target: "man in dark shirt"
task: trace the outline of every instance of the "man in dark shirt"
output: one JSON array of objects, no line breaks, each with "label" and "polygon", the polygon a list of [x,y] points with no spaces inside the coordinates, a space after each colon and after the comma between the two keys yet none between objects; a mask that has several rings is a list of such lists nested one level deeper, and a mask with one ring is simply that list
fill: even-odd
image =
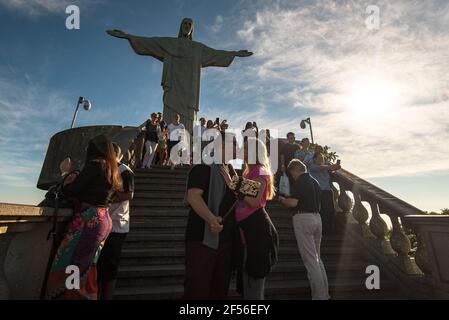
[{"label": "man in dark shirt", "polygon": [[329,293],[327,275],[322,261],[320,255],[320,247],[322,235],[322,224],[320,214],[320,187],[318,183],[314,178],[310,176],[304,163],[297,159],[293,159],[288,165],[287,170],[292,177],[291,196],[290,198],[279,197],[279,202],[289,208],[293,208],[293,224],[298,247],[300,253],[308,274],[313,300],[326,300],[330,298]]},{"label": "man in dark shirt", "polygon": [[282,148],[280,155],[280,163],[282,172],[286,172],[285,171],[288,165],[293,158],[296,151],[300,150],[300,146],[295,142],[295,136],[293,132],[289,132],[287,135],[287,142]]},{"label": "man in dark shirt", "polygon": [[[186,231],[186,265],[184,291],[184,298],[197,300],[210,299],[221,300],[227,297],[233,267],[232,262],[233,251],[232,246],[235,229],[235,219],[233,213],[226,215],[231,210],[237,197],[227,186],[222,175],[217,173],[222,164],[207,165],[201,164],[193,167],[189,173],[187,184],[187,201],[190,206]],[[214,212],[210,209],[213,198],[218,205],[218,212]],[[210,245],[210,239],[218,236],[218,245]],[[217,201],[215,197],[218,189],[222,194]],[[223,138],[222,149],[224,155],[224,142]],[[212,184],[211,174],[215,180]]]}]

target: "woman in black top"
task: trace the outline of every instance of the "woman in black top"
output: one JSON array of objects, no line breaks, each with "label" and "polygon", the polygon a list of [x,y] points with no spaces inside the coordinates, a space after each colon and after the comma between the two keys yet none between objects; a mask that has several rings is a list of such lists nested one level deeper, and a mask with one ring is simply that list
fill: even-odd
[{"label": "woman in black top", "polygon": [[[88,147],[85,165],[82,171],[78,173],[74,172],[67,176],[64,183],[63,191],[66,196],[74,198],[77,202],[75,213],[67,232],[56,253],[48,279],[46,295],[47,299],[97,299],[96,263],[103,244],[113,226],[108,213],[108,207],[113,199],[114,193],[120,189],[122,184],[112,144],[109,138],[102,135],[91,140]],[[66,274],[67,266],[76,266],[79,271],[79,289],[67,288],[66,281],[73,272]]]}]

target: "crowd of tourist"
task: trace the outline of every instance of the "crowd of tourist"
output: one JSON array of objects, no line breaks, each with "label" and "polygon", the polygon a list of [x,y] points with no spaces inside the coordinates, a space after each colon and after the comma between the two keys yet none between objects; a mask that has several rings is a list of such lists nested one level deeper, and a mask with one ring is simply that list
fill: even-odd
[{"label": "crowd of tourist", "polygon": [[[324,149],[318,145],[311,145],[306,137],[297,144],[294,133],[288,132],[286,142],[280,150],[280,167],[278,172],[272,172],[269,156],[268,142],[259,140],[259,130],[256,122],[248,122],[241,132],[255,131],[243,140],[243,173],[240,177],[225,157],[225,139],[213,140],[215,152],[220,152],[222,161],[211,165],[201,164],[192,166],[187,177],[186,200],[190,208],[187,220],[185,240],[185,299],[223,299],[227,298],[232,272],[237,271],[237,288],[244,299],[264,299],[265,279],[277,261],[278,233],[266,209],[266,203],[276,197],[283,206],[291,209],[294,230],[299,252],[306,268],[313,299],[330,299],[325,268],[320,256],[321,236],[334,233],[334,207],[330,173],[341,168],[339,161],[333,165],[326,157]],[[123,156],[119,146],[105,136],[97,136],[89,142],[84,167],[81,171],[74,170],[67,159],[60,165],[64,174],[63,189],[64,195],[75,200],[74,216],[53,260],[46,287],[46,297],[50,299],[112,299],[122,247],[129,229],[129,201],[133,199],[134,189],[134,173],[129,167],[121,163]],[[150,118],[138,127],[144,134],[145,150],[142,161],[142,168],[149,168],[154,164],[175,166],[170,157],[170,151],[179,143],[179,139],[173,139],[173,133],[185,128],[176,114],[168,125],[160,113],[152,113]],[[195,129],[198,135],[202,135],[206,129],[215,128],[224,135],[229,126],[226,120],[208,120],[201,118]],[[67,275],[65,271],[68,265],[75,265],[79,267],[81,281],[79,290],[68,290],[65,283]],[[276,195],[279,179],[283,175],[288,177],[289,190],[281,195]],[[251,143],[258,145],[256,163],[249,161]]]}]

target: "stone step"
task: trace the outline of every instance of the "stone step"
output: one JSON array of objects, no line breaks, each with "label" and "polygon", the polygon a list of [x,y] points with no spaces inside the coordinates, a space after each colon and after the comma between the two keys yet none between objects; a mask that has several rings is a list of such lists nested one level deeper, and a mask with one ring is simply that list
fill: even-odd
[{"label": "stone step", "polygon": [[[131,231],[128,237],[130,237],[134,234],[145,234],[162,233],[166,234],[167,233],[184,233],[186,229],[186,222],[179,222],[172,225],[168,224],[153,224],[152,226],[146,225],[137,228],[135,224],[131,224]],[[292,227],[285,227],[276,225],[277,230],[279,234],[294,234]]]},{"label": "stone step", "polygon": [[176,184],[152,184],[140,183],[139,185],[135,184],[136,187],[137,185],[136,192],[162,192],[160,193],[167,192],[171,192],[169,193],[176,192],[185,192],[185,184],[180,185]]},{"label": "stone step", "polygon": [[[118,278],[136,278],[138,279],[146,277],[166,277],[184,276],[185,267],[184,264],[175,264],[171,265],[125,265],[120,267]],[[333,261],[332,263],[328,263],[325,267],[328,274],[333,272],[334,273],[349,271],[355,274],[365,276],[365,271],[369,263],[357,262],[352,262],[340,263],[337,261]],[[281,262],[275,265],[271,273],[290,273],[300,272],[305,273],[306,269],[302,261],[298,260],[293,262]]]},{"label": "stone step", "polygon": [[167,166],[152,166],[151,169],[147,169],[147,168],[144,169],[138,168],[133,171],[137,174],[145,173],[158,172],[183,172],[187,173],[191,168],[192,167],[188,166],[177,167],[173,170],[171,170],[171,168]]},{"label": "stone step", "polygon": [[183,203],[182,199],[174,200],[176,201],[171,200],[146,199],[135,199],[137,200],[132,200],[130,204],[132,209],[137,207],[156,208],[170,210],[173,208],[187,208],[187,206]]},{"label": "stone step", "polygon": [[189,210],[187,207],[183,208],[179,208],[167,210],[166,208],[162,209],[149,208],[141,207],[131,207],[130,214],[132,220],[137,219],[146,219],[156,217],[176,217],[180,219],[187,218]]},{"label": "stone step", "polygon": [[135,177],[137,177],[141,178],[142,177],[147,178],[164,177],[162,178],[171,177],[180,177],[187,178],[188,174],[188,171],[182,170],[184,171],[174,170],[175,171],[167,170],[149,170],[145,171],[142,171],[136,172]]},{"label": "stone step", "polygon": [[[132,228],[150,228],[154,226],[160,227],[181,226],[186,226],[188,218],[187,217],[183,218],[177,217],[148,217],[150,218],[144,217],[135,217],[133,220],[131,217],[130,223]],[[276,218],[272,218],[274,226],[278,229],[291,229],[293,232],[293,225],[289,219]]]},{"label": "stone step", "polygon": [[[155,256],[151,257],[142,256],[142,257],[137,256],[133,257],[128,256],[123,256],[120,262],[120,265],[125,266],[131,266],[158,265],[166,265],[181,264],[185,263],[185,259],[184,255],[172,256],[167,255],[160,257]],[[326,265],[333,263],[348,263],[365,261],[359,257],[355,257],[351,255],[332,255],[322,256],[323,263]],[[297,262],[302,260],[298,252],[298,255],[282,256],[278,258],[279,262]],[[127,249],[125,246],[123,250]]]},{"label": "stone step", "polygon": [[[171,200],[167,199],[163,200],[136,199],[131,202],[130,212],[131,218],[134,217],[141,219],[146,219],[150,220],[154,218],[167,217],[176,217],[179,219],[187,219],[190,207],[185,205],[182,200]],[[275,225],[276,227],[278,223],[292,225],[292,215],[288,212],[268,211],[269,216]],[[148,205],[149,201],[153,204]]]},{"label": "stone step", "polygon": [[[120,268],[118,276],[118,286],[122,287],[137,286],[157,286],[178,284],[182,285],[184,281],[185,269],[184,265],[153,265],[151,266],[124,266]],[[296,262],[281,263],[277,264],[269,275],[267,279],[269,281],[292,280],[290,281],[301,280],[307,280],[307,272],[303,262]],[[366,278],[365,269],[368,264],[356,263],[341,264],[336,263],[326,265],[326,271],[329,281],[340,277],[360,279],[363,284]]]},{"label": "stone step", "polygon": [[[138,207],[149,207],[147,208],[155,207],[159,207],[169,209],[173,207],[183,207],[187,208],[186,204],[184,204],[184,194],[181,195],[180,193],[167,198],[164,195],[164,198],[156,197],[153,192],[152,198],[136,198],[131,201],[131,208]],[[291,211],[286,209],[281,206],[273,204],[269,204],[266,209],[270,215],[272,214],[287,215],[291,217]]]},{"label": "stone step", "polygon": [[[122,265],[143,265],[166,264],[183,264],[185,251],[183,247],[151,248],[147,248],[139,246],[130,248],[126,245],[125,245],[122,252]],[[364,261],[363,256],[358,248],[340,248],[324,247],[321,251],[323,261],[328,262],[341,260],[343,262],[351,262]],[[301,260],[297,246],[279,247],[279,254],[278,258],[280,262],[285,261],[296,261]]]},{"label": "stone step", "polygon": [[[187,219],[189,210],[189,207],[179,207],[171,208],[173,207],[165,208],[158,208],[150,207],[134,206],[131,202],[131,208],[130,213],[131,217],[131,221],[149,219],[163,217],[175,217],[179,219]],[[272,220],[275,225],[279,222],[287,222],[292,224],[292,218],[289,212],[274,211],[270,211],[269,214]]]},{"label": "stone step", "polygon": [[[364,285],[364,281],[360,279],[352,279],[340,278],[330,280],[329,283],[330,294],[333,299],[378,299],[378,297],[393,296],[397,294],[394,285],[390,282],[384,282],[383,290],[367,290]],[[120,287],[115,290],[115,299],[129,299],[133,300],[138,299],[152,300],[163,299],[181,299],[184,290],[183,285],[169,285],[165,286],[152,286]],[[294,281],[267,281],[266,285],[265,296],[266,300],[285,299],[297,299],[310,300],[310,288],[309,283],[306,279]],[[235,290],[235,284],[230,287],[229,297],[234,299],[239,297]]]},{"label": "stone step", "polygon": [[[167,232],[163,233],[159,232],[152,232],[142,231],[138,230],[128,235],[124,246],[128,248],[134,247],[151,248],[163,247],[184,248],[185,244],[185,234],[180,232],[178,233]],[[294,234],[290,233],[283,233],[279,235],[280,246],[296,246],[296,239]],[[323,238],[321,247],[327,247],[338,248],[343,245],[343,240],[340,239],[336,240]],[[350,247],[355,248],[357,247],[355,243],[344,243],[345,247]]]},{"label": "stone step", "polygon": [[[144,219],[145,218],[150,219],[153,217],[172,217],[187,218],[189,210],[189,207],[177,208],[163,208],[159,209],[151,207],[146,208],[141,206],[133,207],[131,203],[131,208],[130,213],[132,217],[136,217]],[[292,218],[289,213],[281,212],[282,213],[276,212],[269,212],[270,217],[274,222],[277,219],[288,220],[291,224]]]},{"label": "stone step", "polygon": [[179,191],[173,191],[169,192],[165,191],[136,191],[134,194],[134,201],[137,200],[144,200],[148,199],[161,200],[165,200],[170,202],[173,201],[181,201],[185,198],[185,193],[184,189]]},{"label": "stone step", "polygon": [[136,176],[134,180],[135,180],[135,190],[139,190],[140,186],[145,185],[161,185],[161,184],[173,186],[186,186],[186,179],[184,178],[173,178],[161,180],[160,178],[153,179],[141,177]]},{"label": "stone step", "polygon": [[[184,227],[188,220],[188,216],[187,212],[180,210],[174,209],[171,211],[157,210],[153,210],[146,212],[134,212],[132,209],[130,213],[131,217],[131,232],[134,232],[134,229],[140,229],[148,227],[145,223],[153,221],[153,226],[155,221],[160,223],[164,226],[171,227],[166,222],[177,220],[184,222]],[[276,228],[293,233],[293,226],[290,217],[271,217],[271,219]],[[183,233],[186,230],[182,230]]]},{"label": "stone step", "polygon": [[[121,266],[119,269],[119,278],[133,278],[156,277],[184,275],[185,268],[184,264],[176,264],[172,265],[143,265]],[[365,274],[365,270],[369,263],[353,262],[342,263],[334,262],[335,263],[330,263],[325,267],[327,272],[350,271],[359,272],[360,270],[364,276]],[[299,272],[307,272],[303,263],[301,260],[294,262],[284,262],[276,264],[273,269],[272,273]]]},{"label": "stone step", "polygon": [[[155,241],[159,240],[164,241],[175,240],[184,241],[185,232],[173,233],[168,234],[162,233],[151,233],[145,232],[135,231],[127,235],[127,239],[131,237],[131,238],[135,236],[140,237],[145,236],[149,241],[153,240]],[[343,236],[334,236],[323,236],[321,244],[323,246],[342,246],[343,244],[346,246],[357,245],[353,242],[348,239],[347,241]],[[290,240],[296,240],[294,233],[283,233],[278,236],[281,241]]]}]

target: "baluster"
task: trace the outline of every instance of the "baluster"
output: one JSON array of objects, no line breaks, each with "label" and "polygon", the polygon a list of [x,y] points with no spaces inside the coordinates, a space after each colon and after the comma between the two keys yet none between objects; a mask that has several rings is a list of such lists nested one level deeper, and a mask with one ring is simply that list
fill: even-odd
[{"label": "baluster", "polygon": [[372,213],[372,217],[369,226],[371,231],[376,237],[378,241],[380,249],[384,254],[389,255],[397,255],[392,248],[390,243],[387,237],[388,235],[388,227],[386,223],[380,215],[379,209],[377,203],[370,201],[370,205]]},{"label": "baluster", "polygon": [[428,253],[427,247],[420,233],[418,232],[414,232],[417,236],[417,241],[418,245],[417,250],[415,254],[415,261],[420,270],[426,275],[430,275],[432,274],[432,270],[429,258]]},{"label": "baluster", "polygon": [[397,259],[398,259],[401,269],[407,274],[421,274],[420,270],[417,267],[413,260],[410,258],[409,253],[411,250],[411,244],[409,239],[405,233],[401,224],[398,216],[389,216],[392,222],[393,228],[390,240],[391,245],[398,255]]},{"label": "baluster", "polygon": [[135,140],[134,140],[127,151],[124,158],[125,162],[130,168],[134,170],[136,168],[135,149]]},{"label": "baluster", "polygon": [[335,218],[336,220],[336,228],[339,233],[344,233],[348,219],[348,217],[351,213],[352,207],[352,201],[351,199],[346,192],[345,188],[341,185],[339,185],[340,187],[340,191],[338,199],[338,205],[341,209],[341,211],[337,211]]},{"label": "baluster", "polygon": [[[338,204],[339,191],[332,182],[331,185],[331,189],[333,192],[333,200],[334,204],[335,212],[341,211],[341,209]],[[340,186],[337,182],[333,181],[336,183]]]},{"label": "baluster", "polygon": [[367,209],[366,208],[362,203],[360,193],[356,191],[354,193],[354,199],[355,203],[353,211],[353,215],[354,219],[358,222],[360,228],[360,232],[363,238],[373,238],[375,237],[370,230],[369,226],[367,222],[369,218],[369,214]]}]

